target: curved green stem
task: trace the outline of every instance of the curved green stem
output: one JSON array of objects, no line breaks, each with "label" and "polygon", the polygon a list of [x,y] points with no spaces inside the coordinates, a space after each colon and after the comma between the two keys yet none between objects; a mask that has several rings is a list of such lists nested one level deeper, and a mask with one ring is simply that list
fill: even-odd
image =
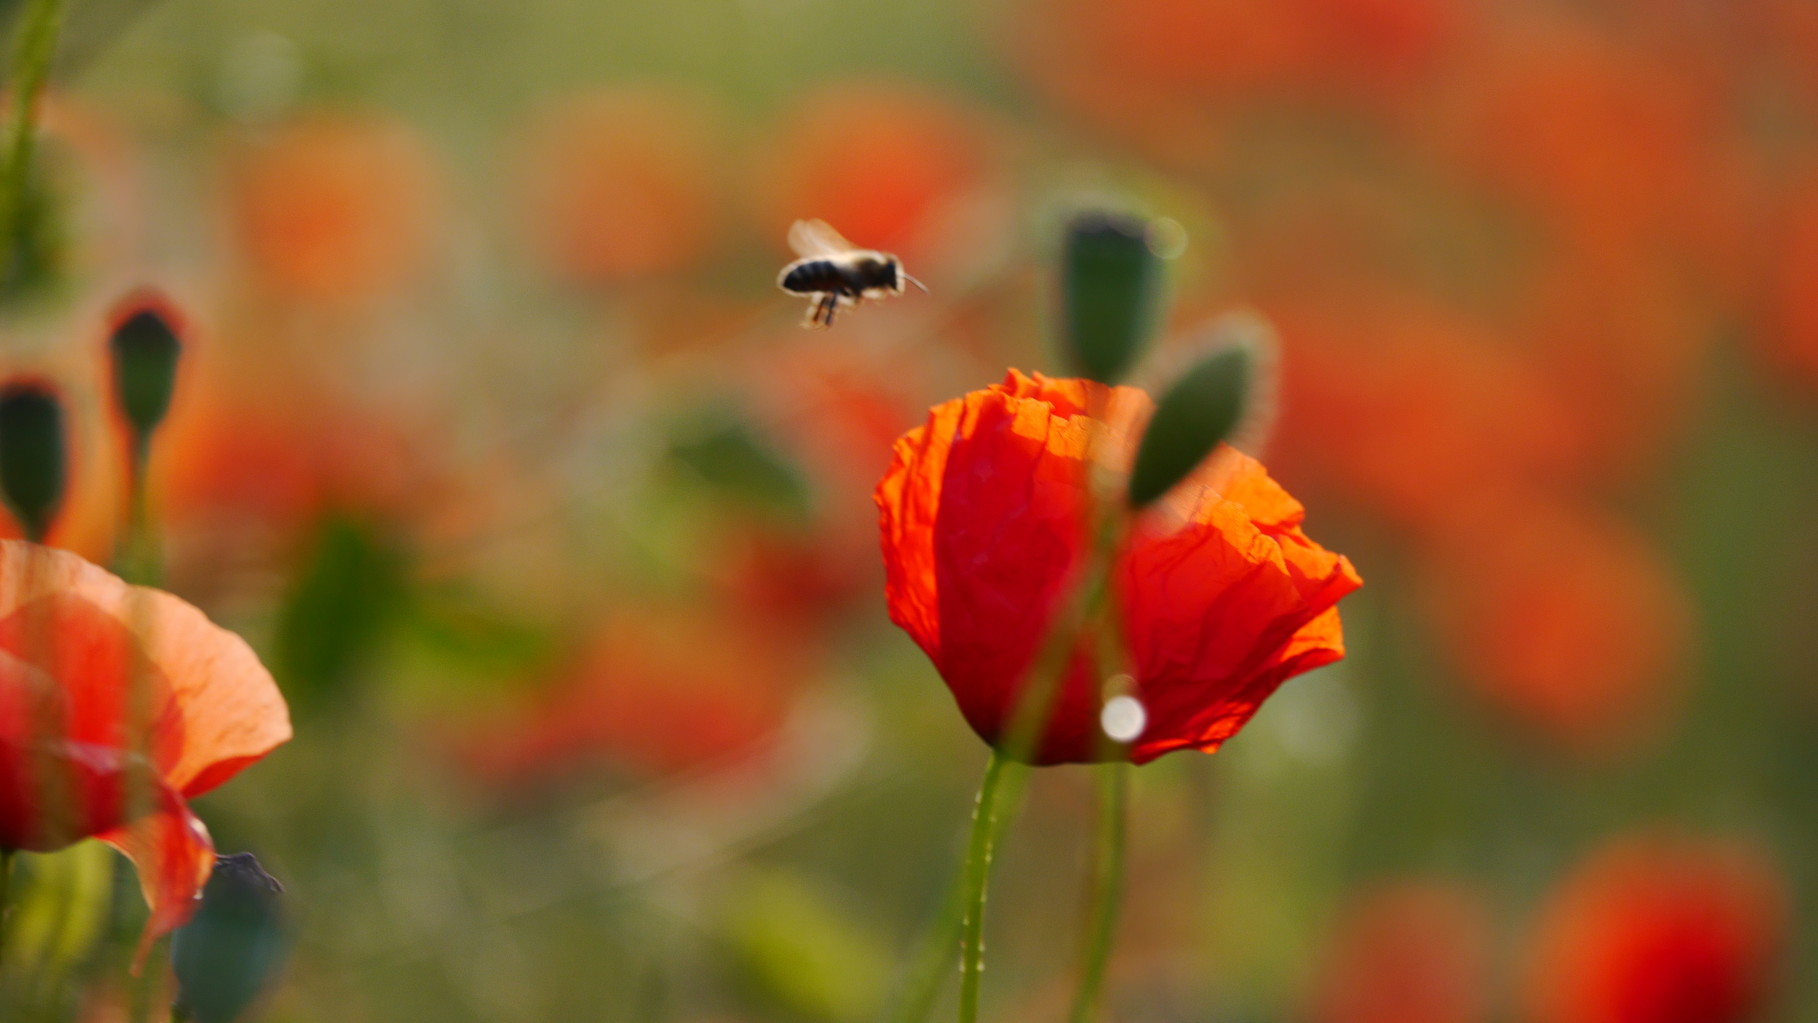
[{"label": "curved green stem", "polygon": [[990,755],[980,787],[969,839],[964,878],[961,979],[959,1014],[960,1023],[976,1023],[983,954],[983,927],[988,877],[1004,814],[998,810],[1006,772],[1011,765],[1007,757],[995,748]]},{"label": "curved green stem", "polygon": [[1098,1017],[1100,997],[1111,951],[1123,889],[1127,841],[1127,810],[1130,766],[1125,763],[1114,763],[1098,768],[1099,795],[1090,901],[1080,981],[1070,1016],[1071,1023],[1090,1023]]},{"label": "curved green stem", "polygon": [[34,156],[37,106],[55,53],[62,16],[62,0],[31,0],[20,20],[10,83],[11,114],[0,156],[0,243],[4,243],[6,266],[0,268],[6,274],[12,273],[11,261],[16,257],[18,234]]}]

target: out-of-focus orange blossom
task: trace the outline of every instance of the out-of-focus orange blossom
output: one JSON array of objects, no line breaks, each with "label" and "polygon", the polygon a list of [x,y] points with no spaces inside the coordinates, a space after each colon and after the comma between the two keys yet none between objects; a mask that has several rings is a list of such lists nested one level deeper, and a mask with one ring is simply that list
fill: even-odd
[{"label": "out-of-focus orange blossom", "polygon": [[1682,241],[1714,203],[1729,195],[1722,158],[1728,143],[1717,98],[1671,65],[1595,31],[1586,24],[1542,15],[1505,24],[1445,98],[1448,114],[1436,120],[1439,147],[1479,180],[1538,215],[1553,236],[1600,252]]},{"label": "out-of-focus orange blossom", "polygon": [[1482,505],[1458,511],[1429,553],[1429,598],[1457,677],[1490,705],[1553,744],[1589,753],[1622,750],[1654,731],[1675,703],[1689,657],[1695,655],[1689,597],[1662,557],[1637,531],[1619,520],[1570,503],[1509,491],[1485,493]]},{"label": "out-of-focus orange blossom", "polygon": [[717,238],[719,180],[714,170],[727,167],[726,155],[716,147],[716,118],[707,103],[676,90],[623,87],[569,97],[552,104],[536,116],[526,141],[522,167],[523,201],[536,251],[556,275],[573,283],[602,285],[683,269],[699,263]]},{"label": "out-of-focus orange blossom", "polygon": [[227,164],[228,209],[233,235],[256,281],[279,297],[297,301],[355,302],[383,294],[410,280],[424,265],[439,201],[438,175],[425,143],[405,124],[376,113],[320,110],[269,128],[253,129],[234,141]]},{"label": "out-of-focus orange blossom", "polygon": [[607,620],[539,692],[528,693],[516,708],[487,714],[483,723],[456,729],[455,751],[476,774],[502,786],[534,785],[605,768],[615,768],[642,776],[658,776],[761,755],[767,743],[774,739],[809,681],[809,660],[794,643],[744,616],[720,614],[709,608],[621,613]]},{"label": "out-of-focus orange blossom", "polygon": [[1337,297],[1298,296],[1271,301],[1266,307],[1281,333],[1282,393],[1276,440],[1283,472],[1292,480],[1303,475],[1359,501],[1397,525],[1423,531],[1434,529],[1490,480],[1546,481],[1563,475],[1577,462],[1580,443],[1551,388],[1519,351],[1487,325],[1414,295],[1360,287]]},{"label": "out-of-focus orange blossom", "polygon": [[913,87],[878,81],[848,80],[799,96],[753,158],[756,219],[762,236],[782,240],[793,220],[808,217],[825,220],[857,246],[895,252],[915,274],[959,215],[982,193],[1001,186],[1005,156],[988,119],[972,108]]},{"label": "out-of-focus orange blossom", "polygon": [[204,337],[189,346],[169,417],[154,441],[150,478],[153,511],[167,540],[172,577],[198,587],[224,569],[270,565],[294,553],[307,528],[328,512],[341,511],[389,522],[422,524],[422,514],[447,497],[445,468],[416,424],[399,408],[378,408],[300,376],[272,378],[225,359],[215,337]]},{"label": "out-of-focus orange blossom", "polygon": [[1425,878],[1375,883],[1353,894],[1331,934],[1310,1001],[1308,1023],[1486,1023],[1490,1018],[1495,952],[1490,912],[1481,893],[1461,883]]},{"label": "out-of-focus orange blossom", "polygon": [[1597,850],[1564,879],[1541,910],[1529,950],[1525,980],[1525,1023],[1745,1023],[1764,1018],[1781,966],[1789,906],[1784,884],[1775,868],[1756,849],[1739,842],[1634,833],[1614,840]]},{"label": "out-of-focus orange blossom", "polygon": [[1627,258],[1601,259],[1588,255],[1548,259],[1538,266],[1515,314],[1519,334],[1569,419],[1574,448],[1582,460],[1577,472],[1584,483],[1632,478],[1637,470],[1655,466],[1684,426],[1694,418],[1701,404],[1706,356],[1717,333],[1713,313],[1688,298],[1672,279],[1641,261]]}]

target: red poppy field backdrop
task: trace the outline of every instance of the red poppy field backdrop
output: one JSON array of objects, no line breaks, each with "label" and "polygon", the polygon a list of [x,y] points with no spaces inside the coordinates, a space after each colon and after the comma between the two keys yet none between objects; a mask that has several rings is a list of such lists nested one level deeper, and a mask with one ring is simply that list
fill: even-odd
[{"label": "red poppy field backdrop", "polygon": [[[0,1023],[637,1021],[641,1023],[1810,1023],[1818,1018],[1818,4],[1810,0],[689,0],[559,4],[456,0],[10,0],[0,17]],[[793,222],[818,219],[922,281],[804,329],[806,298],[777,290]]]}]

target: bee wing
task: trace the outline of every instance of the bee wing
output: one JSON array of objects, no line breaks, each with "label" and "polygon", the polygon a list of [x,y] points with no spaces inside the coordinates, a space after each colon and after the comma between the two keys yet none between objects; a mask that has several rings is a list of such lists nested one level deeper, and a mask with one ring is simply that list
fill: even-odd
[{"label": "bee wing", "polygon": [[854,246],[823,220],[796,220],[788,232],[788,243],[793,251],[803,258],[819,257],[837,254],[852,250]]}]

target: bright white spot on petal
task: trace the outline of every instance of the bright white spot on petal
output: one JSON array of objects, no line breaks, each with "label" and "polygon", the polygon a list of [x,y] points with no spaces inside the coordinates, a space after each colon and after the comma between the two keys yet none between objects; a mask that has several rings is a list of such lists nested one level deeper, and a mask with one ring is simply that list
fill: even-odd
[{"label": "bright white spot on petal", "polygon": [[1105,734],[1114,741],[1121,743],[1132,742],[1141,735],[1146,726],[1146,712],[1140,701],[1129,695],[1119,695],[1106,702],[1101,712],[1100,725]]}]

